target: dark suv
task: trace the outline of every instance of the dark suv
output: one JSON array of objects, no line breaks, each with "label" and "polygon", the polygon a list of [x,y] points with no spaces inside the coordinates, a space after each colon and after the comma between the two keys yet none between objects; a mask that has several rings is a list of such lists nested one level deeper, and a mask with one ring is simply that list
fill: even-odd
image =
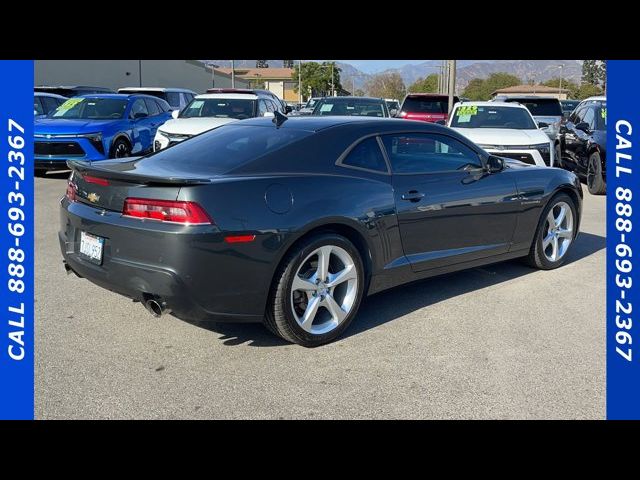
[{"label": "dark suv", "polygon": [[579,104],[569,117],[567,121],[561,128],[559,137],[561,149],[561,166],[566,169],[575,172],[582,180],[586,181],[590,194],[604,194],[606,190],[606,130],[607,106],[606,97],[590,97]]},{"label": "dark suv", "polygon": [[[420,120],[430,122],[437,122],[442,123],[447,121],[449,108],[447,95],[428,93],[413,93],[407,95],[403,102],[398,116],[405,119]],[[460,98],[453,96],[453,104],[458,103]]]}]

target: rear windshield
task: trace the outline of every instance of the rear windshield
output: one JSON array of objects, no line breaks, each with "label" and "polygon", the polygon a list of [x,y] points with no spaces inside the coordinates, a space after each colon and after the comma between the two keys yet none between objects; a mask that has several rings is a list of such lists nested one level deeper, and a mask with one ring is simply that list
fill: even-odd
[{"label": "rear windshield", "polygon": [[537,127],[530,115],[525,109],[502,106],[490,106],[463,105],[456,108],[453,115],[450,126],[457,128],[489,128],[512,129],[536,129]]},{"label": "rear windshield", "polygon": [[312,134],[313,132],[283,128],[278,129],[271,125],[267,126],[241,125],[231,123],[196,136],[187,141],[178,143],[170,148],[161,150],[145,157],[141,160],[146,168],[152,167],[156,161],[161,169],[174,170],[178,173],[188,172],[214,174],[222,174],[230,171],[249,161],[257,159],[262,156],[273,152],[302,139]]},{"label": "rear windshield", "polygon": [[222,118],[245,119],[254,117],[254,111],[255,101],[250,99],[196,99],[190,102],[180,114],[179,118],[209,117],[207,118]]},{"label": "rear windshield", "polygon": [[324,98],[316,103],[313,113],[314,116],[362,116],[385,117],[385,103],[381,100],[359,99],[352,99],[346,100],[335,98]]},{"label": "rear windshield", "polygon": [[[415,113],[448,113],[448,97],[415,97],[409,96],[404,101],[402,108],[402,112]],[[458,100],[454,99],[454,104]]]},{"label": "rear windshield", "polygon": [[561,103],[563,112],[566,112],[571,113],[577,106],[580,102],[578,101],[562,101]]},{"label": "rear windshield", "polygon": [[513,99],[507,99],[506,102],[516,102],[522,104],[530,111],[533,116],[562,116],[562,108],[558,99],[519,99],[515,98]]}]

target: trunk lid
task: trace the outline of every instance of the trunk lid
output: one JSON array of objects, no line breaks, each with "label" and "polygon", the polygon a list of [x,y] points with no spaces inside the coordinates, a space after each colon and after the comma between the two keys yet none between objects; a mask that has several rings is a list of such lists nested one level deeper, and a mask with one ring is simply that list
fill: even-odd
[{"label": "trunk lid", "polygon": [[209,183],[209,179],[197,178],[177,178],[175,172],[160,171],[156,174],[152,175],[137,172],[132,166],[136,162],[135,158],[128,161],[103,161],[93,164],[89,162],[69,161],[68,164],[72,171],[69,181],[75,191],[75,200],[95,207],[113,211],[122,211],[125,199],[129,197],[165,200],[176,200],[182,186],[192,184]]}]

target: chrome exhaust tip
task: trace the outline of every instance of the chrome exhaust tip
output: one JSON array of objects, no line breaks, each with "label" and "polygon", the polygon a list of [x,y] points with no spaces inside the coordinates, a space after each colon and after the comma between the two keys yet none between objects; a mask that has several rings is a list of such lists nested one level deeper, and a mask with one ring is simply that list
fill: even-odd
[{"label": "chrome exhaust tip", "polygon": [[165,314],[170,313],[170,310],[166,308],[166,303],[158,300],[154,298],[150,298],[143,302],[143,304],[146,309],[153,317],[158,318]]}]

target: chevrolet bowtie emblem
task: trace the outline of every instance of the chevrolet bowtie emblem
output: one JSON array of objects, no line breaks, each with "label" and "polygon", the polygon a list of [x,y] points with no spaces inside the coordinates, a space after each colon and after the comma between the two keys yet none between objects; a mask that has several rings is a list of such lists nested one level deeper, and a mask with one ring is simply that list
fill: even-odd
[{"label": "chevrolet bowtie emblem", "polygon": [[95,203],[100,199],[100,196],[95,193],[92,192],[87,195],[87,198],[90,202]]}]

